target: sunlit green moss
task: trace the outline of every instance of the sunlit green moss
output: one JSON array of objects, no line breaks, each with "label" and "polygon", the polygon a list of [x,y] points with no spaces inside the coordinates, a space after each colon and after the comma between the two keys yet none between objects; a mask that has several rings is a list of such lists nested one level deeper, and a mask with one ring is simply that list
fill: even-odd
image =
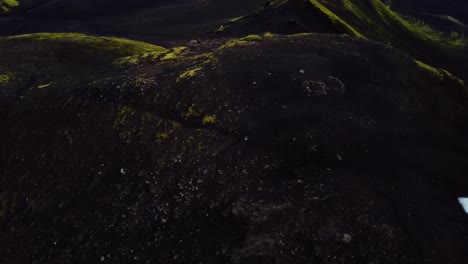
[{"label": "sunlit green moss", "polygon": [[0,83],[6,83],[10,81],[10,77],[9,75],[1,74],[0,77]]},{"label": "sunlit green moss", "polygon": [[456,76],[450,72],[444,69],[441,69],[445,74],[447,77],[448,78],[452,80],[457,82],[459,85],[464,86],[465,86],[465,82],[461,79]]},{"label": "sunlit green moss", "polygon": [[362,8],[351,1],[349,0],[343,0],[343,4],[344,8],[352,13],[360,19],[364,21],[371,22],[368,18],[368,16]]},{"label": "sunlit green moss", "polygon": [[135,115],[135,110],[130,107],[126,106],[122,106],[119,110],[117,114],[117,116],[114,122],[114,128],[120,125],[124,125],[128,123],[129,119],[134,115]]},{"label": "sunlit green moss", "polygon": [[417,60],[415,60],[416,64],[422,69],[430,73],[438,79],[441,80],[443,80],[444,76],[440,70],[421,61]]},{"label": "sunlit green moss", "polygon": [[374,9],[384,22],[389,25],[397,26],[402,29],[411,33],[415,37],[427,42],[430,42],[444,47],[451,48],[456,48],[465,47],[467,43],[464,38],[456,34],[452,34],[451,36],[447,36],[441,32],[437,32],[429,26],[419,21],[415,21],[408,19],[404,18],[392,10],[390,7],[379,0],[370,0]]},{"label": "sunlit green moss", "polygon": [[165,48],[160,50],[151,52],[145,52],[140,54],[129,56],[118,58],[113,61],[113,64],[119,66],[124,66],[128,65],[129,66],[139,64],[143,62],[143,61],[154,60],[166,52]]},{"label": "sunlit green moss", "polygon": [[186,112],[182,115],[184,118],[188,118],[194,116],[198,116],[199,114],[194,108],[193,106],[190,106]]},{"label": "sunlit green moss", "polygon": [[80,46],[98,51],[103,51],[110,54],[122,57],[147,54],[152,52],[161,53],[167,52],[167,49],[160,46],[154,45],[148,43],[137,41],[122,38],[108,37],[98,37],[77,33],[37,33],[33,34],[29,34],[13,36],[5,38],[8,41],[22,40],[35,41],[52,41],[55,43],[60,43]]},{"label": "sunlit green moss", "polygon": [[127,141],[138,138],[147,140],[152,138],[156,142],[160,142],[166,140],[177,140],[178,134],[183,127],[180,123],[170,119],[163,118],[152,112],[140,111],[138,109],[128,106],[123,106],[117,111],[113,126],[114,130],[118,132],[119,137]]},{"label": "sunlit green moss", "polygon": [[405,17],[393,11],[389,5],[380,0],[370,0],[366,2],[355,0],[341,0],[341,6],[335,3],[340,1],[321,0],[321,5],[318,0],[311,0],[317,6],[322,5],[326,14],[329,10],[329,15],[331,20],[344,20],[336,16],[335,18],[332,11],[324,6],[327,6],[334,10],[349,12],[353,17],[347,16],[346,23],[351,27],[356,29],[367,37],[375,37],[375,33],[385,38],[399,38],[395,41],[400,41],[401,36],[396,36],[391,32],[406,32],[407,36],[413,38],[430,45],[446,49],[456,49],[465,48],[468,42],[464,39],[463,35],[453,32],[449,34],[437,31],[422,22],[411,18]]},{"label": "sunlit green moss", "polygon": [[0,85],[3,84],[8,84],[11,80],[11,79],[10,75],[4,74],[0,74]]},{"label": "sunlit green moss", "polygon": [[198,67],[196,68],[190,69],[180,74],[177,80],[178,81],[179,81],[193,77],[197,75],[197,73],[201,71],[202,69],[202,67]]},{"label": "sunlit green moss", "polygon": [[344,20],[338,16],[329,9],[324,5],[317,0],[309,0],[312,5],[318,10],[329,18],[332,23],[336,24],[341,27],[342,27],[347,31],[346,33],[359,37],[363,37],[364,39],[364,35],[354,28]]},{"label": "sunlit green moss", "polygon": [[49,87],[53,84],[51,83],[49,83],[47,84],[40,85],[36,88],[43,89]]},{"label": "sunlit green moss", "polygon": [[4,12],[5,13],[9,12],[11,9],[19,6],[19,1],[17,0],[0,0],[0,13]]},{"label": "sunlit green moss", "polygon": [[215,123],[217,119],[215,115],[208,115],[206,116],[202,119],[202,123],[205,124],[211,124]]},{"label": "sunlit green moss", "polygon": [[459,85],[464,86],[465,82],[448,71],[444,69],[442,69],[436,68],[425,63],[421,61],[415,60],[415,62],[418,66],[421,69],[429,73],[439,80],[449,79],[450,80],[457,82]]},{"label": "sunlit green moss", "polygon": [[249,35],[241,38],[229,40],[223,45],[218,49],[221,49],[230,48],[243,45],[247,45],[255,43],[257,41],[261,41],[267,37],[269,37],[274,36],[270,33],[266,33],[263,35]]},{"label": "sunlit green moss", "polygon": [[10,71],[6,69],[0,68],[0,85],[6,85],[12,82],[13,77],[13,73]]},{"label": "sunlit green moss", "polygon": [[241,20],[241,19],[245,17],[240,16],[242,17],[237,17],[230,20],[218,27],[215,32],[222,32],[226,30],[226,29],[230,27],[234,24]]},{"label": "sunlit green moss", "polygon": [[[447,33],[437,31],[420,21],[407,17],[405,17],[393,11],[389,5],[380,0],[370,0],[366,1],[356,0],[309,0],[317,9],[328,17],[332,23],[338,26],[338,29],[355,36],[371,38],[376,38],[398,42],[405,41],[400,34],[397,36],[392,32],[401,32],[405,33],[407,38],[412,38],[421,42],[421,44],[436,46],[445,50],[458,50],[466,48],[468,42],[464,39],[463,35],[455,32]],[[458,20],[453,23],[460,23]]]},{"label": "sunlit green moss", "polygon": [[173,60],[178,58],[180,54],[184,52],[187,48],[185,47],[173,47],[175,48],[170,48],[172,49],[161,57],[161,61],[169,60]]}]

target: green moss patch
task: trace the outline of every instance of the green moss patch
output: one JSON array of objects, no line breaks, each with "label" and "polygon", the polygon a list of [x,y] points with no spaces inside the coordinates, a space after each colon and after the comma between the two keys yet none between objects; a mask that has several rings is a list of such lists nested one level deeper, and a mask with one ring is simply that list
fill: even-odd
[{"label": "green moss patch", "polygon": [[364,37],[364,35],[362,34],[352,26],[349,24],[344,20],[338,16],[328,8],[317,0],[309,0],[309,1],[317,10],[325,15],[329,18],[332,23],[344,29],[347,33],[351,35],[360,37]]},{"label": "green moss patch", "polygon": [[0,0],[0,13],[6,13],[10,11],[11,9],[19,6],[19,1],[15,0]]},{"label": "green moss patch", "polygon": [[464,86],[464,81],[448,71],[444,69],[440,69],[429,65],[421,61],[415,60],[415,62],[419,68],[425,71],[430,73],[432,75],[437,79],[441,81],[448,79],[457,82],[459,85]]},{"label": "green moss patch", "polygon": [[216,122],[216,120],[217,120],[215,115],[209,115],[205,116],[202,120],[202,123],[205,124],[212,124]]},{"label": "green moss patch", "polygon": [[396,36],[394,32],[402,32],[411,38],[424,43],[446,49],[459,49],[467,47],[467,42],[462,35],[455,32],[448,33],[440,32],[421,22],[409,17],[405,17],[392,10],[390,6],[379,0],[360,1],[356,0],[309,0],[317,9],[328,17],[333,24],[338,25],[338,28],[351,35],[370,38],[380,37],[389,38],[401,38],[401,36]]},{"label": "green moss patch", "polygon": [[9,37],[6,38],[7,41],[47,41],[66,44],[75,45],[109,53],[119,56],[125,57],[126,56],[141,55],[153,52],[160,53],[167,52],[167,49],[160,46],[154,45],[147,43],[128,39],[111,37],[98,37],[77,33],[37,33],[33,34],[28,34]]},{"label": "green moss patch", "polygon": [[13,73],[11,71],[0,68],[0,85],[5,85],[10,84],[13,78]]}]

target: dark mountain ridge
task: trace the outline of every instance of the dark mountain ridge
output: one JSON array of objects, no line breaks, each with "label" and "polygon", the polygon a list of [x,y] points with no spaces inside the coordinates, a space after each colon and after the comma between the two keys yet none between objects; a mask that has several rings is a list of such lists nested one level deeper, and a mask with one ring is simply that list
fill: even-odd
[{"label": "dark mountain ridge", "polygon": [[448,15],[462,23],[466,5],[461,1],[397,1],[358,0],[210,1],[18,1],[0,0],[6,12],[0,18],[0,35],[26,34],[0,38],[0,263],[279,263],[434,263],[467,264],[468,227],[465,214],[456,199],[467,196],[468,135],[466,44],[462,30],[452,34],[453,26],[434,21],[420,22],[428,15]]}]

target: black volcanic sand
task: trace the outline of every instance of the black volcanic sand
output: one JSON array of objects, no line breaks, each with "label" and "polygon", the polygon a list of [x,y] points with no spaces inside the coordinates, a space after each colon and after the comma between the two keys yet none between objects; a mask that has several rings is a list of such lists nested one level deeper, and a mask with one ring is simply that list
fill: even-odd
[{"label": "black volcanic sand", "polygon": [[[162,45],[74,34],[43,34],[0,38],[0,235],[0,263],[187,263],[284,264],[347,263],[368,264],[407,263],[468,264],[468,221],[456,198],[468,195],[468,138],[467,86],[456,76],[418,61],[445,68],[467,81],[467,49],[447,51],[420,42],[417,38],[390,25],[356,26],[369,40],[348,36],[307,1],[141,0],[57,1],[23,0],[20,7],[0,16],[0,36],[36,32],[82,32],[95,35],[128,37]],[[467,5],[461,0],[391,0],[392,7],[400,13],[422,19],[438,30],[466,32]],[[445,16],[461,21],[456,24]]]},{"label": "black volcanic sand", "polygon": [[304,34],[287,36],[267,34],[239,39],[220,39],[177,44],[189,46],[184,50],[160,51],[131,60],[111,41],[105,51],[90,40],[84,44],[69,36],[52,40],[32,36],[0,39],[0,68],[9,69],[9,80],[1,81],[0,122],[1,211],[0,240],[0,263],[390,263],[467,263],[467,219],[456,198],[466,193],[468,164],[466,88],[448,74],[420,66],[406,53],[386,45],[342,35]]}]

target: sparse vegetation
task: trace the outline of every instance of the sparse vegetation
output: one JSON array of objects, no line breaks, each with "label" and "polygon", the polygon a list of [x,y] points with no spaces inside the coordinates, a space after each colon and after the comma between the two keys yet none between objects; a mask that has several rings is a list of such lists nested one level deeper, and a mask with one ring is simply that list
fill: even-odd
[{"label": "sparse vegetation", "polygon": [[[462,35],[455,32],[446,33],[437,31],[424,23],[409,17],[405,17],[392,10],[391,7],[380,0],[369,0],[369,2],[353,0],[339,0],[335,1],[325,0],[310,0],[311,3],[323,13],[327,15],[333,24],[344,26],[345,32],[359,37],[376,38],[375,34],[383,36],[385,38],[402,38],[401,33],[405,34],[409,37],[422,42],[423,43],[445,49],[459,49],[466,48],[467,42]],[[351,15],[341,16],[337,13],[347,13]]]},{"label": "sparse vegetation", "polygon": [[111,54],[122,57],[156,53],[160,54],[168,51],[166,49],[160,46],[154,45],[147,43],[123,38],[107,37],[99,37],[87,35],[79,33],[36,33],[34,34],[28,34],[6,37],[6,41],[50,41],[84,47],[98,51],[106,52],[107,54]]},{"label": "sparse vegetation", "polygon": [[6,13],[10,11],[11,9],[19,6],[19,1],[17,0],[0,0],[0,15],[3,11],[3,13]]}]

